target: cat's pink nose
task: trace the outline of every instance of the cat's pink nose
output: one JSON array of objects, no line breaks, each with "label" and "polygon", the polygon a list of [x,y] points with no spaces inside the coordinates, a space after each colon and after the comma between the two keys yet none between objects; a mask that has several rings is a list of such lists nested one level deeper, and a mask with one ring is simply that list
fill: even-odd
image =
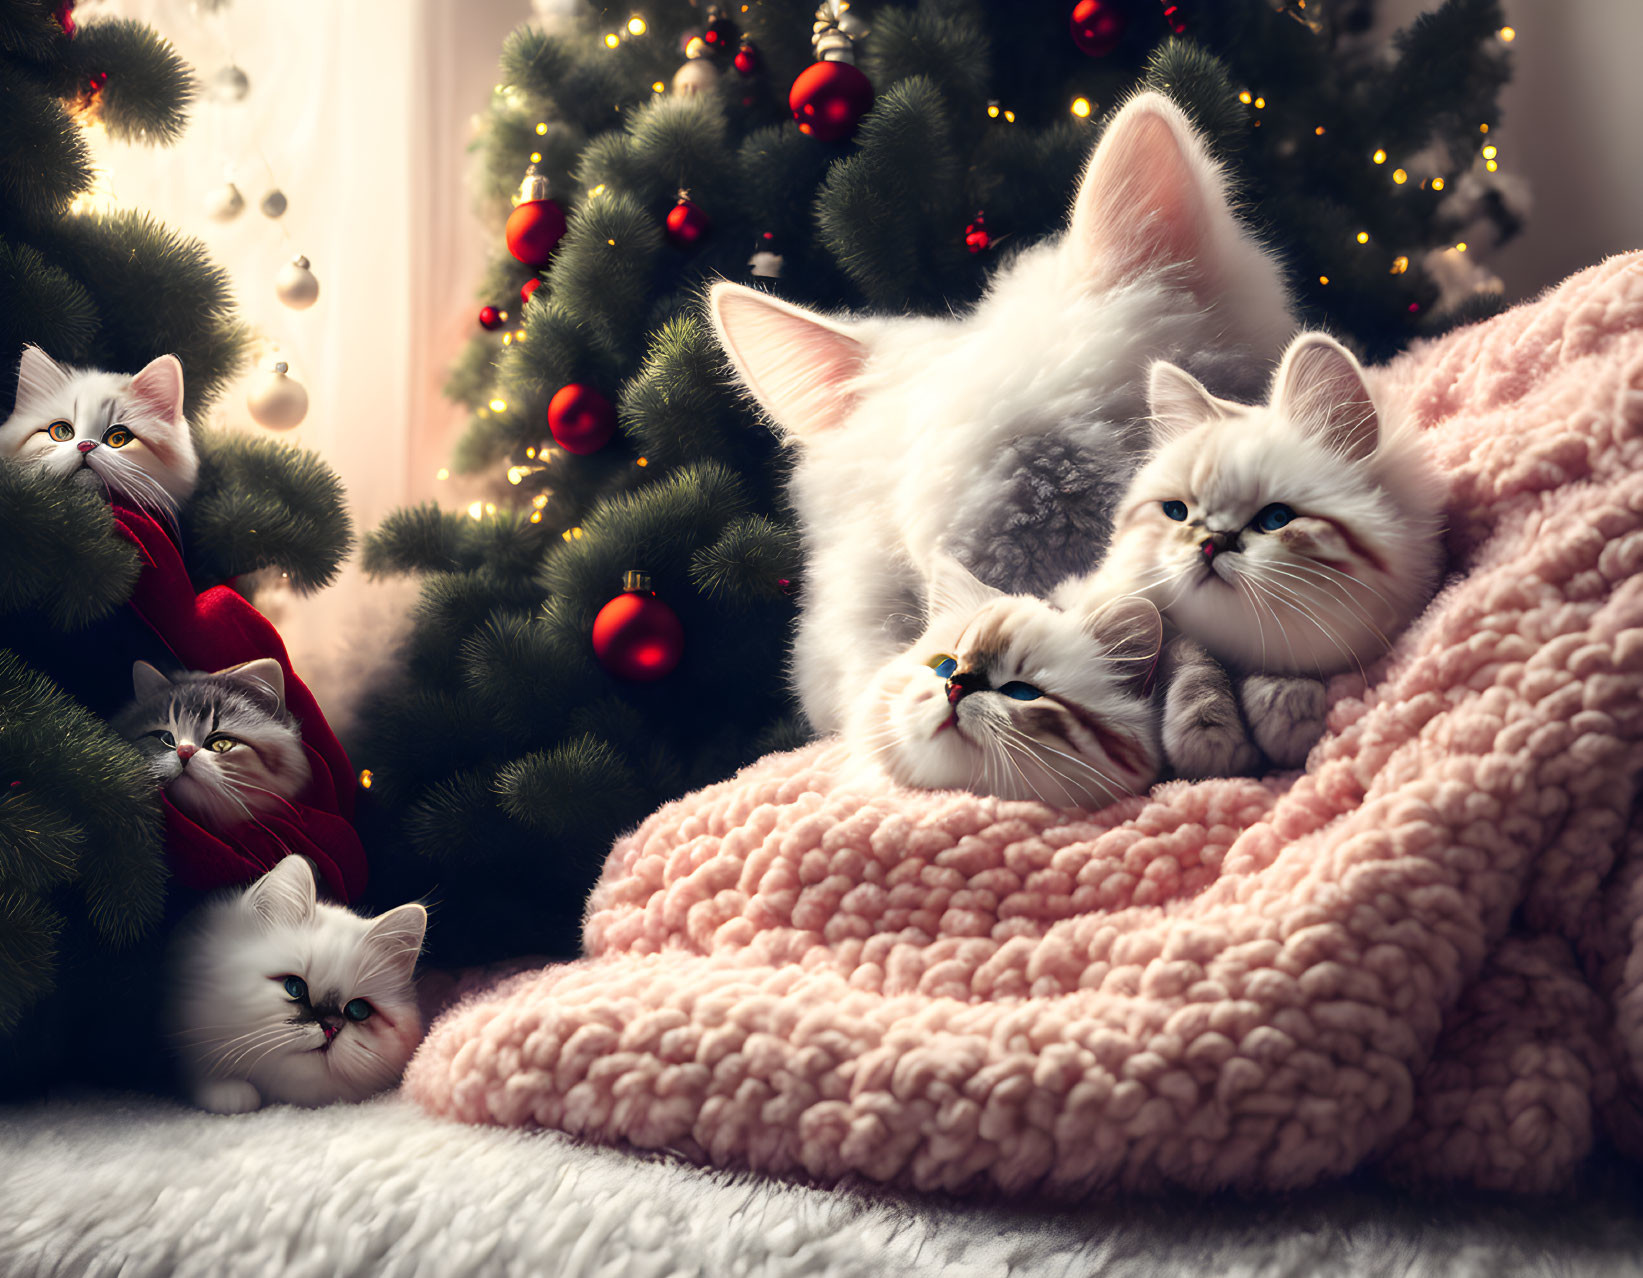
[{"label": "cat's pink nose", "polygon": [[198,752],[198,748],[195,744],[185,743],[177,746],[176,753],[180,760],[185,762]]},{"label": "cat's pink nose", "polygon": [[78,450],[83,454],[88,453],[97,447],[96,441],[85,440],[80,442],[77,446]]},{"label": "cat's pink nose", "polygon": [[1213,539],[1206,538],[1201,545],[1201,550],[1207,560],[1213,560],[1217,550],[1216,544]]}]

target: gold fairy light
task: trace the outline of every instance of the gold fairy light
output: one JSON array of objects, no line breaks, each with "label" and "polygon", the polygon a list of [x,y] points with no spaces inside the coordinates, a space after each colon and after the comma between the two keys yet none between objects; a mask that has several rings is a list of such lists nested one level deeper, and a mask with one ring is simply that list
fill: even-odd
[{"label": "gold fairy light", "polygon": [[1072,114],[1077,118],[1084,119],[1090,116],[1092,109],[1090,101],[1083,96],[1074,99],[1070,108]]},{"label": "gold fairy light", "polygon": [[607,33],[603,39],[604,46],[610,49],[614,49],[618,47],[620,42],[619,36],[614,33]]},{"label": "gold fairy light", "polygon": [[1253,96],[1249,90],[1240,91],[1239,97],[1239,101],[1246,105],[1252,104]]},{"label": "gold fairy light", "polygon": [[641,16],[635,15],[628,20],[627,24],[627,29],[630,34],[635,36],[639,36],[644,34],[647,28],[644,20]]},{"label": "gold fairy light", "polygon": [[1392,176],[1395,184],[1404,184],[1407,180],[1408,176],[1406,170],[1399,168],[1394,171]]},{"label": "gold fairy light", "polygon": [[1445,181],[1442,177],[1437,177],[1432,180],[1432,190],[1441,192],[1445,187]]},{"label": "gold fairy light", "polygon": [[546,134],[548,130],[548,124],[545,122],[538,122],[535,127],[535,131],[537,135],[542,136]]},{"label": "gold fairy light", "polygon": [[500,413],[506,411],[507,405],[505,401],[499,398],[494,398],[489,401],[489,406],[492,411]]},{"label": "gold fairy light", "polygon": [[533,524],[538,524],[541,522],[543,517],[542,513],[539,509],[531,514],[529,522]]},{"label": "gold fairy light", "polygon": [[435,479],[439,481],[444,481],[449,479],[450,475],[448,468],[442,467],[436,471]]},{"label": "gold fairy light", "polygon": [[1504,42],[1509,43],[1515,40],[1517,34],[1514,27],[1508,25],[1501,28],[1498,33],[1499,38]]},{"label": "gold fairy light", "polygon": [[1319,284],[1327,286],[1330,283],[1328,275],[1321,275],[1317,278],[1319,279]]},{"label": "gold fairy light", "polygon": [[372,770],[368,769],[363,769],[359,775],[358,782],[360,787],[364,789],[370,789],[373,783],[374,777]]},{"label": "gold fairy light", "polygon": [[1377,148],[1372,156],[1372,162],[1378,165],[1385,164],[1387,157],[1387,152],[1383,149]]},{"label": "gold fairy light", "polygon": [[484,507],[482,501],[474,500],[467,508],[467,513],[470,518],[477,521],[482,517]]},{"label": "gold fairy light", "polygon": [[1370,237],[1367,231],[1359,231],[1356,236],[1356,240],[1360,245],[1368,243]]},{"label": "gold fairy light", "polygon": [[1405,255],[1398,255],[1393,261],[1389,273],[1395,275],[1404,273],[1407,269],[1409,264],[1409,258]]}]

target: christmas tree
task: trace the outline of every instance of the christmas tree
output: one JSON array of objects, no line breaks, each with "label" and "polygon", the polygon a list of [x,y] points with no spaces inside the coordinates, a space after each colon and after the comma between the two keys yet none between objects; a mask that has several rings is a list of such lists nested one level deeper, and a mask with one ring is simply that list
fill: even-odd
[{"label": "christmas tree", "polygon": [[[126,604],[149,568],[102,493],[31,468],[0,463],[0,1092],[21,1078],[40,1079],[94,1043],[128,1082],[141,1075],[135,1044],[153,1040],[165,924],[196,898],[169,882],[160,800],[143,761],[105,722],[130,698],[133,659],[165,661],[171,654]],[[86,130],[101,129],[117,140],[164,145],[182,132],[194,91],[192,72],[151,28],[120,18],[78,23],[70,0],[0,0],[0,421],[12,413],[20,349],[31,342],[64,364],[131,374],[162,353],[178,355],[184,370],[187,412],[201,460],[197,488],[181,512],[179,535],[186,575],[199,590],[259,570],[281,571],[303,589],[332,579],[353,538],[339,482],[318,459],[257,437],[201,428],[207,410],[239,369],[246,342],[222,274],[196,242],[177,236],[139,212],[99,210]]]},{"label": "christmas tree", "polygon": [[804,569],[770,433],[730,387],[700,301],[713,279],[743,280],[810,307],[938,314],[976,299],[998,254],[1056,232],[1103,119],[1134,90],[1149,86],[1179,101],[1230,169],[1247,218],[1282,254],[1302,315],[1352,340],[1373,360],[1492,304],[1476,257],[1515,226],[1490,139],[1511,35],[1494,0],[1450,0],[1384,46],[1367,40],[1373,6],[1341,0],[1092,1],[998,5],[956,0],[850,5],[774,0],[719,6],[682,2],[597,6],[563,31],[521,30],[510,38],[482,142],[482,198],[495,218],[498,254],[480,289],[479,331],[451,375],[449,392],[474,414],[451,467],[482,482],[472,504],[402,510],[367,537],[368,568],[423,576],[403,673],[373,698],[358,759],[369,771],[378,828],[378,866],[399,893],[427,892],[436,906],[430,944],[453,961],[524,951],[574,953],[582,904],[612,837],[666,799],[807,735],[786,693],[785,648]]}]

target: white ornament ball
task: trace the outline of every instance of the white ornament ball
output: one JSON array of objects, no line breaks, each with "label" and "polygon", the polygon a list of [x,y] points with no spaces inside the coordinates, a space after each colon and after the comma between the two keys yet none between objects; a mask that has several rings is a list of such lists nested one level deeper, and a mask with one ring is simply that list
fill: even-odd
[{"label": "white ornament ball", "polygon": [[293,309],[306,309],[314,304],[319,294],[319,282],[310,269],[310,263],[306,257],[299,256],[280,270],[275,281],[275,292],[279,299],[287,306]]},{"label": "white ornament ball", "polygon": [[276,219],[280,217],[287,211],[288,205],[287,197],[278,188],[273,188],[266,193],[260,203],[260,210],[266,216],[272,219]]},{"label": "white ornament ball", "polygon": [[210,193],[206,202],[206,212],[214,221],[225,222],[234,219],[242,212],[245,206],[245,200],[235,184],[230,181]]},{"label": "white ornament ball", "polygon": [[712,92],[718,84],[721,73],[707,57],[689,59],[677,70],[672,80],[672,90],[676,95],[687,96]]},{"label": "white ornament ball", "polygon": [[285,430],[296,426],[305,418],[308,406],[308,395],[304,387],[288,375],[288,364],[279,362],[254,382],[247,394],[247,407],[254,420],[264,427],[275,430]]}]

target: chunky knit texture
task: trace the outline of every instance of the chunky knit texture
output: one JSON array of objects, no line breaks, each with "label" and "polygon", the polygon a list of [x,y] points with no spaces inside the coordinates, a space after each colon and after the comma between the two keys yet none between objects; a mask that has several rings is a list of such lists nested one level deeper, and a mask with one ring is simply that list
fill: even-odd
[{"label": "chunky knit texture", "polygon": [[1643,753],[1643,254],[1608,260],[1535,302],[1411,352],[1382,373],[1382,393],[1406,397],[1452,484],[1451,580],[1382,665],[1334,682],[1328,732],[1298,776],[1172,784],[1093,814],[967,795],[845,784],[832,741],[773,757],[662,809],[615,847],[588,906],[585,959],[520,976],[455,1008],[432,1031],[406,1076],[409,1093],[432,1111],[471,1122],[555,1127],[590,1139],[676,1149],[700,1161],[831,1179],[851,1173],[920,1189],[1080,1195],[1111,1187],[1291,1188],[1377,1161],[1393,1175],[1538,1191],[1564,1183],[1604,1129],[1629,1152],[1643,1149],[1643,832],[1630,833]]}]

